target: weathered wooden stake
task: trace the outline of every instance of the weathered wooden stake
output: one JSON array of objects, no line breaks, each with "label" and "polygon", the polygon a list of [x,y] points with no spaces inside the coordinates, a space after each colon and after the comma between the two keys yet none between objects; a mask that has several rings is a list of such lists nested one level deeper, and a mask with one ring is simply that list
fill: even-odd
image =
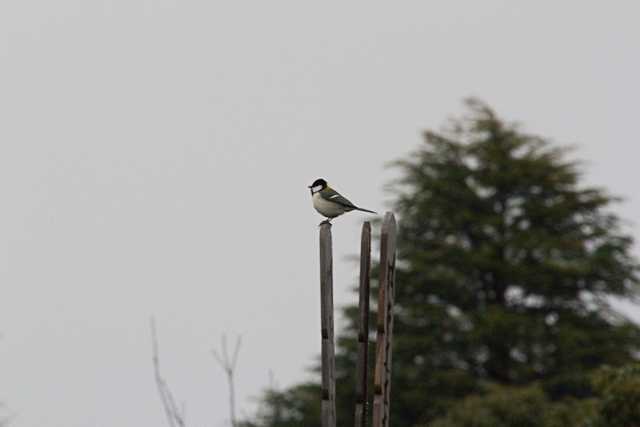
[{"label": "weathered wooden stake", "polygon": [[322,427],[336,427],[335,382],[335,361],[334,338],[333,295],[332,256],[332,247],[331,224],[327,222],[320,225],[320,276],[321,298],[321,327],[322,347],[321,351],[322,363],[322,391],[321,414],[321,423]]},{"label": "weathered wooden stake", "polygon": [[387,212],[382,225],[380,256],[380,272],[378,304],[377,329],[376,361],[374,377],[373,427],[389,427],[389,420],[391,373],[393,326],[393,314],[395,279],[396,240],[396,222],[392,213]]},{"label": "weathered wooden stake", "polygon": [[361,238],[360,271],[359,294],[359,318],[358,349],[358,357],[356,367],[356,395],[355,418],[355,427],[366,427],[367,423],[368,381],[368,355],[369,333],[369,309],[370,287],[371,253],[371,226],[368,221],[363,223]]}]

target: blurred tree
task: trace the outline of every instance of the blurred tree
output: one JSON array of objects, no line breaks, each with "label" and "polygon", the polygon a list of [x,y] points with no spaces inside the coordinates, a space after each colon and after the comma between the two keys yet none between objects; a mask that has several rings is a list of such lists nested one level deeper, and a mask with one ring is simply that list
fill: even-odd
[{"label": "blurred tree", "polygon": [[563,427],[567,426],[578,427],[587,427],[594,416],[596,409],[595,399],[566,399],[561,402],[552,403],[539,385],[534,384],[526,387],[512,387],[496,386],[490,387],[486,394],[470,396],[464,399],[452,408],[446,416],[429,424],[430,427]]},{"label": "blurred tree", "polygon": [[594,385],[597,394],[600,398],[598,409],[598,416],[592,425],[595,427],[640,427],[640,364],[632,364],[624,367],[615,369],[608,367],[601,370],[596,374]]},{"label": "blurred tree", "polygon": [[554,403],[538,384],[522,387],[489,386],[481,394],[468,397],[457,403],[445,416],[429,424],[430,427],[560,427],[568,426],[577,427],[640,427],[640,364],[630,364],[617,368],[605,367],[593,373],[594,397],[583,399],[568,398]]},{"label": "blurred tree", "polygon": [[312,383],[298,385],[283,391],[279,391],[272,388],[266,391],[262,399],[262,404],[254,421],[244,421],[239,424],[239,427],[254,427],[267,426],[290,427],[320,427],[320,407],[319,402],[320,386]]},{"label": "blurred tree", "polygon": [[[589,373],[603,364],[618,366],[631,362],[640,346],[640,329],[610,307],[611,297],[632,298],[638,290],[638,263],[630,254],[632,239],[621,231],[620,220],[607,209],[616,200],[601,189],[581,186],[579,164],[567,159],[567,150],[553,147],[547,140],[520,131],[516,125],[505,123],[485,104],[471,99],[468,116],[452,121],[444,132],[425,132],[425,144],[405,159],[394,163],[404,174],[394,185],[394,209],[400,220],[393,369],[392,424],[403,426],[423,425],[446,414],[452,405],[492,384],[515,387],[536,383],[540,388],[513,397],[531,402],[532,413],[541,402],[592,396]],[[347,325],[338,342],[337,366],[338,422],[341,426],[353,425],[353,377],[355,361],[356,308],[346,308]],[[278,411],[294,411],[300,425],[315,426],[320,399],[307,393],[312,389],[295,387],[268,398],[280,405]],[[264,418],[260,426],[279,427],[293,425]],[[508,391],[498,397],[508,399]]]}]

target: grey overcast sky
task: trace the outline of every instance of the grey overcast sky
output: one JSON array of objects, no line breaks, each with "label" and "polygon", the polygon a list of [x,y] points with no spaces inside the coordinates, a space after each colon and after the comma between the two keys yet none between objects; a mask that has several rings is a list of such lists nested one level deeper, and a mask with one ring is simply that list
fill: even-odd
[{"label": "grey overcast sky", "polygon": [[[525,130],[578,146],[576,156],[586,161],[586,179],[628,199],[616,208],[635,236],[639,236],[640,198],[637,191],[640,52],[639,1],[462,1],[346,2],[170,0],[4,0],[0,1],[0,373],[0,398],[15,416],[12,427],[133,427],[166,425],[152,377],[148,319],[156,315],[164,373],[179,401],[185,402],[190,426],[228,426],[226,383],[210,352],[223,332],[243,335],[237,381],[239,412],[252,413],[272,370],[279,388],[306,378],[320,347],[317,248],[318,215],[312,210],[306,185],[321,175],[356,203],[382,212],[389,200],[382,187],[396,173],[383,167],[386,161],[403,156],[420,143],[423,129],[440,127],[448,117],[463,112],[461,99],[474,95],[490,103],[504,118],[521,122]],[[356,300],[351,292],[356,276],[355,265],[345,258],[358,250],[358,233],[365,214],[353,213],[334,222],[335,295],[339,306]],[[627,306],[628,313],[640,319],[638,308]]]}]

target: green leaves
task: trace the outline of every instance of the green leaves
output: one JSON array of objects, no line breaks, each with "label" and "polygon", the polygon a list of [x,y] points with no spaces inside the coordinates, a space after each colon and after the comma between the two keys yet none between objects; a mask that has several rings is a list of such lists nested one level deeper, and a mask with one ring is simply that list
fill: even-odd
[{"label": "green leaves", "polygon": [[[640,364],[630,364],[620,368],[605,367],[598,370],[591,377],[593,395],[580,399],[570,398],[558,399],[555,394],[535,383],[525,387],[510,387],[487,385],[481,392],[458,401],[446,415],[429,424],[430,427],[563,427],[632,427],[640,425]],[[576,388],[592,387],[577,375],[572,378],[564,378],[565,387],[573,383]]]},{"label": "green leaves", "polygon": [[488,386],[483,394],[469,397],[464,399],[458,404],[444,417],[428,425],[432,427],[563,427],[567,426],[578,427],[587,427],[595,412],[595,402],[591,400],[582,400],[568,399],[561,402],[551,402],[540,386],[535,384],[527,387],[512,387]]},{"label": "green leaves", "polygon": [[619,369],[607,368],[603,369],[595,376],[594,385],[601,398],[599,406],[599,416],[598,421],[594,424],[598,427],[631,427],[640,425],[640,364],[632,364]]}]

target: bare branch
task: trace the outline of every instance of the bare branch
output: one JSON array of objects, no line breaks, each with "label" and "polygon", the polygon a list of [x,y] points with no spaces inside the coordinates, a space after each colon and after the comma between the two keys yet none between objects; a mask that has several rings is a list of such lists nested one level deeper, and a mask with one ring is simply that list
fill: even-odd
[{"label": "bare branch", "polygon": [[232,362],[232,365],[235,370],[235,366],[236,366],[240,348],[241,346],[241,341],[242,337],[240,336],[238,336],[236,341],[236,345],[234,351]]},{"label": "bare branch", "polygon": [[220,352],[212,348],[212,354],[226,374],[229,388],[230,419],[232,427],[237,427],[237,423],[235,415],[235,396],[234,375],[239,353],[241,346],[241,336],[237,337],[233,353],[231,356],[229,353],[227,343],[226,335],[221,336],[221,347],[222,351]]},{"label": "bare branch", "polygon": [[176,403],[175,399],[167,383],[161,375],[159,359],[159,349],[155,321],[153,316],[150,320],[150,329],[152,344],[152,358],[154,369],[154,375],[158,391],[165,413],[169,427],[185,427],[185,412],[184,405],[181,410]]}]

